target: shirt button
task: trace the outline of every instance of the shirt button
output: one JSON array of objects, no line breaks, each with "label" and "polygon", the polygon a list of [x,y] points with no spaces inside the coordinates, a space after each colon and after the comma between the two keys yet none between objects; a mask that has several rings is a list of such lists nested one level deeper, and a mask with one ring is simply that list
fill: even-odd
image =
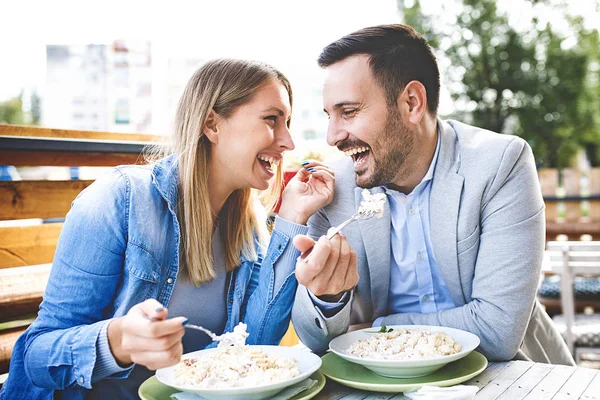
[{"label": "shirt button", "polygon": [[424,256],[423,252],[419,252],[417,257],[421,260],[424,259]]},{"label": "shirt button", "polygon": [[414,215],[416,211],[414,210],[416,209],[412,208],[409,210],[409,214],[412,215]]},{"label": "shirt button", "polygon": [[168,284],[172,284],[173,283],[173,279],[172,278],[168,278],[167,281]]},{"label": "shirt button", "polygon": [[427,302],[430,301],[430,297],[429,295],[425,295],[424,297],[423,295],[423,301]]},{"label": "shirt button", "polygon": [[84,378],[85,377],[81,376],[79,378],[79,383],[83,384],[84,382]]}]

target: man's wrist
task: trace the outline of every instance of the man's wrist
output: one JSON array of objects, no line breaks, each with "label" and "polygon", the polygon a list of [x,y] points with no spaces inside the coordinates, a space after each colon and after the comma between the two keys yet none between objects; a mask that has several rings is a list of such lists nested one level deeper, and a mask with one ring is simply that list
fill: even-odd
[{"label": "man's wrist", "polygon": [[325,302],[332,303],[336,303],[340,301],[346,292],[341,292],[341,293],[334,295],[325,295],[317,296],[320,300]]}]

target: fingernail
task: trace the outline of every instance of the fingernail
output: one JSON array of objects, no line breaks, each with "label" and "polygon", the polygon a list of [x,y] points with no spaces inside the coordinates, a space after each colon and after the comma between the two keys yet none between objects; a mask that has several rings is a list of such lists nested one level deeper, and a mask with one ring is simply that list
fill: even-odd
[{"label": "fingernail", "polygon": [[182,321],[182,325],[186,325],[188,323],[189,319],[187,318],[186,318]]},{"label": "fingernail", "polygon": [[341,231],[339,231],[338,234],[339,236],[344,237],[345,237],[344,233]]},{"label": "fingernail", "polygon": [[308,161],[303,161],[301,164],[301,166],[306,166],[307,165],[311,163]]},{"label": "fingernail", "polygon": [[316,169],[311,167],[312,168],[307,168],[307,171],[310,172],[316,172]]},{"label": "fingernail", "polygon": [[163,311],[164,309],[164,307],[160,306],[162,307],[158,307],[155,311],[157,313],[159,313]]}]

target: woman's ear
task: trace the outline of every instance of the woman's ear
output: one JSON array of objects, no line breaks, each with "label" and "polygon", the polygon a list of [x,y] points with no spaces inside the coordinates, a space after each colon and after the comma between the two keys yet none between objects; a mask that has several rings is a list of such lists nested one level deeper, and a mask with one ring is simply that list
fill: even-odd
[{"label": "woman's ear", "polygon": [[208,140],[214,144],[218,144],[218,137],[219,133],[218,124],[220,121],[220,117],[215,111],[211,109],[202,128],[202,132],[208,139]]}]

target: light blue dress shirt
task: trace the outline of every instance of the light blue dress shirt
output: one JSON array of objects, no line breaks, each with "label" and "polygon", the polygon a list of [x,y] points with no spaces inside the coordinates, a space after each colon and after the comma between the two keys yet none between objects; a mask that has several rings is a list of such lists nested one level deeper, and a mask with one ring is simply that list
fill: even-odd
[{"label": "light blue dress shirt", "polygon": [[[390,281],[388,299],[388,314],[401,313],[430,313],[455,308],[455,306],[436,261],[431,242],[431,226],[430,215],[429,202],[433,175],[438,157],[440,145],[440,135],[438,131],[438,140],[435,153],[426,175],[418,185],[407,195],[385,187],[391,214],[391,252]],[[379,317],[374,322],[373,326],[379,326],[383,317]]]}]

